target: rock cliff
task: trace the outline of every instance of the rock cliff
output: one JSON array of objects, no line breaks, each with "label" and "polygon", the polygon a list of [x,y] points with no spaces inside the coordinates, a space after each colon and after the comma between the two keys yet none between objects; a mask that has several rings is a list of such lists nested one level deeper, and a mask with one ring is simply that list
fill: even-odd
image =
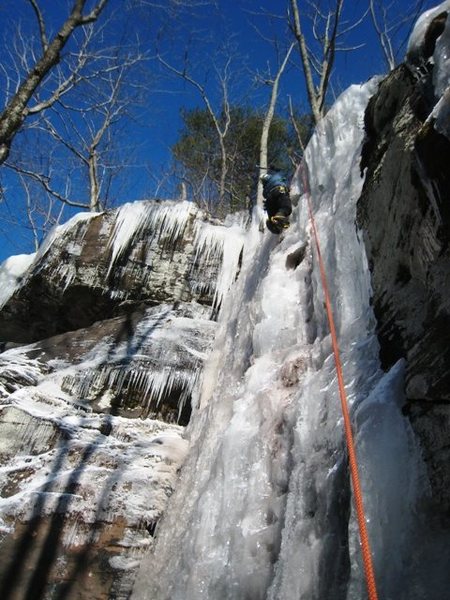
[{"label": "rock cliff", "polygon": [[80,214],[51,234],[22,275],[15,272],[10,258],[6,289],[2,289],[3,306],[0,311],[0,335],[4,350],[0,355],[0,557],[0,597],[5,598],[127,598],[138,557],[152,542],[152,534],[172,489],[187,446],[182,432],[190,417],[191,405],[216,329],[215,317],[224,292],[238,272],[244,227],[237,221],[223,225],[211,222],[194,204],[170,202],[137,202],[99,215]]},{"label": "rock cliff", "polygon": [[377,319],[382,365],[388,369],[400,358],[406,359],[406,391],[407,403],[404,410],[409,416],[420,441],[429,472],[434,510],[444,518],[450,507],[449,441],[450,437],[450,215],[450,138],[436,130],[432,110],[436,103],[433,85],[433,65],[427,64],[420,72],[403,63],[382,81],[377,92],[370,101],[365,116],[366,141],[362,154],[361,168],[365,171],[365,181],[358,207],[358,224],[363,230],[372,276],[374,310]]}]

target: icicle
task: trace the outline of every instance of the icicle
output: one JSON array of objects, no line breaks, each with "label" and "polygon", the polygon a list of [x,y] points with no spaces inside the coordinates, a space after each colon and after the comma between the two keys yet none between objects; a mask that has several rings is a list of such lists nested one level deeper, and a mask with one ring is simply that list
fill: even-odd
[{"label": "icicle", "polygon": [[[195,255],[193,263],[205,276],[205,272],[209,277],[202,278],[204,284],[197,284],[207,291],[214,289],[213,307],[219,306],[230,287],[238,272],[239,258],[243,249],[245,234],[242,223],[235,223],[227,227],[200,222],[196,223],[195,242]],[[220,264],[216,282],[211,281],[211,265]]]},{"label": "icicle", "polygon": [[110,238],[108,246],[111,250],[111,257],[107,275],[109,275],[120,257],[125,254],[136,239],[142,235],[144,231],[151,231],[150,238],[156,235],[160,239],[168,237],[171,243],[178,239],[183,233],[194,206],[188,202],[176,203],[168,201],[163,203],[149,202],[140,202],[128,203],[120,207],[116,214],[114,225]]},{"label": "icicle", "polygon": [[91,369],[73,376],[66,376],[64,380],[64,389],[73,396],[77,396],[85,400],[93,400],[105,394],[106,390],[114,390],[115,395],[119,396],[125,387],[129,396],[142,395],[141,404],[144,408],[149,410],[153,407],[158,408],[165,397],[170,396],[176,389],[179,393],[178,406],[178,416],[180,416],[186,402],[191,396],[197,382],[200,369],[193,366],[189,371],[172,367],[156,368],[150,366],[140,367],[133,366],[129,367],[119,365],[111,366],[107,365],[98,370]]},{"label": "icicle", "polygon": [[55,226],[48,234],[39,248],[34,261],[30,268],[30,273],[32,270],[34,265],[38,265],[41,260],[49,250],[51,246],[64,238],[66,233],[80,224],[84,225],[83,226],[78,234],[77,241],[80,245],[88,228],[89,222],[94,218],[98,216],[98,213],[77,213],[64,224]]}]

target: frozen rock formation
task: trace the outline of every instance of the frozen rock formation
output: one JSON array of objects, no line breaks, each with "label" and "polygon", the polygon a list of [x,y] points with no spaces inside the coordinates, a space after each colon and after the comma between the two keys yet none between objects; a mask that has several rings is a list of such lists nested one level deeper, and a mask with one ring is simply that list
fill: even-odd
[{"label": "frozen rock formation", "polygon": [[182,427],[188,423],[202,369],[216,331],[215,317],[228,287],[238,272],[244,229],[238,218],[223,225],[211,222],[195,205],[185,202],[139,202],[97,215],[80,214],[51,233],[36,255],[8,258],[0,272],[1,291],[0,332],[4,351],[0,355],[0,598],[127,598],[138,557],[152,542],[152,535],[172,489],[187,448]]}]

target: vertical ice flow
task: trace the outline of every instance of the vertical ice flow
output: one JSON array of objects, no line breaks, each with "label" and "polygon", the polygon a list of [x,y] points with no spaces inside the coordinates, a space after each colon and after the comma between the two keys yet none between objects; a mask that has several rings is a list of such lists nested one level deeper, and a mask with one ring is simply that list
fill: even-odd
[{"label": "vertical ice flow", "polygon": [[[155,550],[142,564],[132,598],[159,600],[240,600],[244,598],[282,600],[360,599],[364,583],[358,552],[358,541],[351,505],[339,400],[316,255],[311,242],[305,198],[301,196],[291,229],[281,238],[259,231],[256,217],[245,239],[240,275],[223,304],[215,347],[203,373],[203,387],[188,429],[190,450],[181,478],[158,532]],[[363,111],[378,82],[372,81],[363,86],[353,86],[340,97],[314,135],[306,151],[312,197],[327,270],[350,404],[360,430],[355,431],[363,466],[362,480],[381,598],[412,599],[414,582],[399,588],[398,564],[406,564],[414,523],[396,502],[387,501],[394,480],[405,506],[414,507],[420,488],[420,461],[409,430],[400,412],[402,365],[387,374],[380,372],[374,319],[370,305],[370,283],[364,248],[355,226],[355,205],[363,183],[359,170],[359,156],[363,135]],[[295,269],[289,260],[304,241],[309,242],[304,260]],[[296,174],[292,187],[301,193],[300,175]],[[409,480],[397,475],[409,472]]]},{"label": "vertical ice flow", "polygon": [[222,225],[215,225],[203,222],[199,222],[196,227],[195,238],[194,242],[195,248],[195,255],[193,263],[198,268],[200,273],[205,271],[210,263],[217,264],[218,261],[220,266],[215,286],[213,301],[213,307],[219,306],[230,287],[238,271],[239,258],[244,244],[244,231],[242,222],[237,221],[226,226]]}]

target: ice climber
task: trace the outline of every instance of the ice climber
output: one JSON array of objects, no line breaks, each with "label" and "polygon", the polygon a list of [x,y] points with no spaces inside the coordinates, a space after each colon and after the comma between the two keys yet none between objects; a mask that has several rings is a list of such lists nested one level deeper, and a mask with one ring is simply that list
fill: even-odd
[{"label": "ice climber", "polygon": [[267,212],[268,216],[266,223],[267,228],[274,234],[280,234],[283,230],[288,228],[290,224],[289,217],[292,211],[292,206],[289,192],[289,188],[283,175],[278,171],[271,169],[260,177],[263,187],[264,208]]}]

